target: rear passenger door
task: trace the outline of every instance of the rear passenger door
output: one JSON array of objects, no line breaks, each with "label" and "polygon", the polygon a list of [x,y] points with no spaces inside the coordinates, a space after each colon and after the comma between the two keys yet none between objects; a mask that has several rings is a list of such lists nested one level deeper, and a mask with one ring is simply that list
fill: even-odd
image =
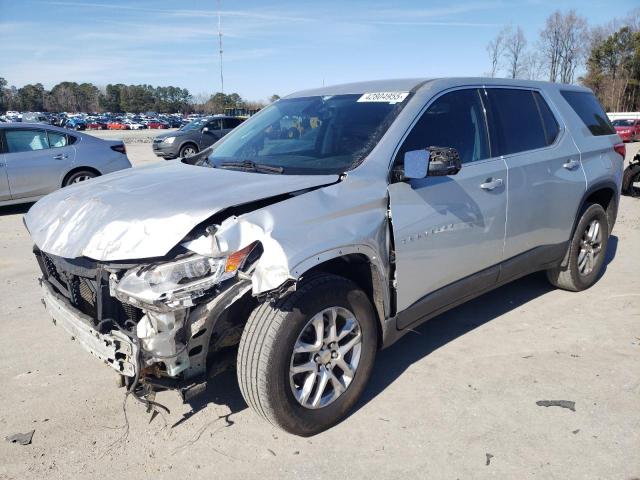
[{"label": "rear passenger door", "polygon": [[[509,181],[507,187],[508,200],[507,227],[504,258],[508,260],[526,252],[532,254],[520,259],[526,263],[530,261],[539,264],[553,261],[564,254],[576,214],[576,209],[585,191],[585,178],[581,167],[579,153],[571,137],[542,94],[537,90],[518,88],[487,88],[485,94],[487,101],[491,140],[495,153],[502,156],[507,165]],[[521,272],[523,265],[511,262],[502,266],[501,281]]]},{"label": "rear passenger door", "polygon": [[74,147],[68,145],[68,136],[62,132],[51,131],[49,135],[46,129],[26,128],[12,128],[5,130],[7,174],[13,199],[43,196],[61,187],[64,174],[70,170],[74,160],[75,152]]},{"label": "rear passenger door", "polygon": [[491,155],[481,94],[478,88],[465,88],[446,93],[433,101],[410,131],[400,148],[395,160],[395,165],[401,165],[405,152],[434,146],[455,148],[461,156],[462,168],[456,175],[428,177],[392,183],[389,188],[396,266],[397,310],[401,313],[397,322],[399,328],[406,328],[417,318],[492,286],[497,281],[499,264],[502,259],[505,231],[507,196],[507,171],[504,161]]}]

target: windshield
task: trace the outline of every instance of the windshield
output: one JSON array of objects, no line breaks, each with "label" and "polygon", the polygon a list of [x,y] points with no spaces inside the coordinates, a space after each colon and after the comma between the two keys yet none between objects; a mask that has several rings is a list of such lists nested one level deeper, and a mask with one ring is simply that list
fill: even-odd
[{"label": "windshield", "polygon": [[206,123],[207,119],[197,119],[199,120],[194,120],[188,123],[178,130],[185,131],[198,130],[204,127]]},{"label": "windshield", "polygon": [[241,163],[255,165],[278,167],[278,173],[291,174],[328,174],[341,173],[355,167],[376,144],[407,101],[407,93],[402,93],[401,99],[395,103],[371,99],[361,94],[307,97],[279,100],[236,128],[217,144],[207,159],[211,167],[223,168],[242,168]]},{"label": "windshield", "polygon": [[626,126],[633,126],[634,120],[630,119],[617,119],[619,120],[615,120],[612,122],[613,126],[623,127]]}]

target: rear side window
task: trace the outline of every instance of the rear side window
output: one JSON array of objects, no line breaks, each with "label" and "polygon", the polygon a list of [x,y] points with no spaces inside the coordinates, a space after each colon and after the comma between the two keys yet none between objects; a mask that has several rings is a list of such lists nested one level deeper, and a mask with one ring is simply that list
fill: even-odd
[{"label": "rear side window", "polygon": [[611,124],[604,110],[593,94],[588,92],[569,91],[563,90],[561,94],[571,107],[578,115],[590,131],[592,135],[598,136],[615,134],[615,130]]},{"label": "rear side window", "polygon": [[557,121],[547,103],[539,92],[533,92],[543,123],[547,145],[551,145],[555,140],[559,133],[559,126]]},{"label": "rear side window", "polygon": [[514,89],[488,88],[487,92],[489,100],[490,110],[489,119],[493,156],[508,155],[544,147],[548,145],[547,137],[540,112],[534,96],[534,92],[530,90]]},{"label": "rear side window", "polygon": [[223,124],[225,129],[230,129],[234,128],[240,124],[242,120],[235,118],[227,118],[223,120]]},{"label": "rear side window", "polygon": [[8,153],[14,153],[40,150],[49,148],[48,140],[46,132],[43,130],[21,129],[8,129],[5,131],[5,135]]}]

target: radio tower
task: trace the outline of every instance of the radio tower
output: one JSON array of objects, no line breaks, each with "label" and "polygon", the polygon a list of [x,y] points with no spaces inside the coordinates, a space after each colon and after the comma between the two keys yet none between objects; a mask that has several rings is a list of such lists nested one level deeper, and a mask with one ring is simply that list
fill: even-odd
[{"label": "radio tower", "polygon": [[221,93],[224,93],[224,80],[223,73],[222,56],[223,52],[222,41],[221,15],[221,0],[217,0],[217,5],[218,27],[219,50],[220,64],[220,73],[221,89]]}]

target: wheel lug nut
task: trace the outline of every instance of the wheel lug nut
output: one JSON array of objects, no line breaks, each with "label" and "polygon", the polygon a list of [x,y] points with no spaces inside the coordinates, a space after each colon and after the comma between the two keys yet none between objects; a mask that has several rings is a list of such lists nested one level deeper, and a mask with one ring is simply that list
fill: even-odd
[{"label": "wheel lug nut", "polygon": [[319,362],[320,358],[319,355],[315,355],[314,357],[314,361],[317,362]]},{"label": "wheel lug nut", "polygon": [[331,363],[327,363],[326,366],[327,369],[331,369],[332,365],[331,367]]},{"label": "wheel lug nut", "polygon": [[336,351],[333,351],[331,355],[331,356],[333,359],[337,358],[338,355]]}]

